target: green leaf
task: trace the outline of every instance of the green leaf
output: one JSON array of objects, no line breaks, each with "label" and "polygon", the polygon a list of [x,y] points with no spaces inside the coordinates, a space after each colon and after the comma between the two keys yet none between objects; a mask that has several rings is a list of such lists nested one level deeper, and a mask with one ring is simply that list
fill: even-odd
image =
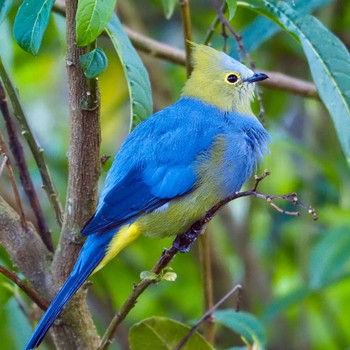
[{"label": "green leaf", "polygon": [[236,12],[237,6],[237,0],[226,0],[226,1],[228,8],[229,15],[228,18],[230,22],[233,19]]},{"label": "green leaf", "polygon": [[114,9],[116,5],[116,0],[79,0],[77,12],[76,17],[76,27],[77,45],[82,46],[86,46],[93,42],[103,31],[114,13]]},{"label": "green leaf", "polygon": [[339,227],[326,232],[313,248],[311,255],[309,270],[310,279],[309,284],[312,289],[317,290],[336,282],[344,278],[348,278],[350,274],[350,227]]},{"label": "green leaf", "polygon": [[260,322],[252,315],[248,313],[244,312],[237,312],[233,310],[229,309],[219,310],[215,312],[215,317],[216,321],[224,325],[240,335],[247,345],[254,346],[258,349],[265,349],[266,343],[264,331],[262,326]]},{"label": "green leaf", "polygon": [[12,0],[0,0],[0,26],[1,24],[5,18],[6,18],[7,14],[12,6]]},{"label": "green leaf", "polygon": [[177,274],[174,272],[172,272],[168,271],[167,273],[166,271],[162,277],[162,280],[165,280],[169,282],[174,282],[177,278]]},{"label": "green leaf", "polygon": [[113,15],[106,29],[113,43],[121,61],[127,79],[130,97],[131,111],[131,119],[130,128],[131,130],[142,121],[152,114],[152,99],[151,88],[148,73],[136,51],[132,45],[121,24],[116,15]]},{"label": "green leaf", "polygon": [[[259,16],[242,31],[242,41],[245,48],[248,52],[252,52],[256,50],[262,43],[270,38],[277,33],[281,31],[280,27],[264,17]],[[306,14],[311,12],[316,9],[332,3],[335,0],[311,0],[307,1],[303,0],[295,1],[295,5],[293,8],[300,13]]]},{"label": "green leaf", "polygon": [[99,48],[97,48],[86,54],[80,56],[79,60],[82,68],[86,77],[89,78],[94,78],[102,74],[105,70],[108,64],[108,60],[103,50]]},{"label": "green leaf", "polygon": [[[158,350],[173,349],[182,339],[186,335],[190,329],[188,326],[174,320],[162,317],[152,317],[142,321],[142,322],[136,324],[129,330],[129,342],[130,350]],[[195,333],[181,349],[184,350],[211,350],[215,349],[198,333]]]},{"label": "green leaf", "polygon": [[239,4],[252,9],[264,15],[281,26],[285,30],[295,38],[300,41],[308,61],[312,76],[321,98],[329,112],[332,118],[340,143],[349,165],[350,165],[350,59],[350,55],[344,44],[315,18],[310,15],[302,16],[292,9],[289,5],[282,1],[270,0],[246,0],[238,2]]},{"label": "green leaf", "polygon": [[310,289],[307,287],[301,287],[281,297],[275,298],[271,304],[267,308],[262,318],[262,322],[266,323],[270,323],[274,318],[283,312],[288,308],[292,306],[297,304],[311,293]]},{"label": "green leaf", "polygon": [[140,274],[140,278],[143,280],[156,280],[158,279],[158,275],[155,273],[151,271],[142,271]]},{"label": "green leaf", "polygon": [[166,19],[170,19],[172,16],[174,12],[176,5],[178,4],[178,0],[162,0],[162,4],[164,12]]},{"label": "green leaf", "polygon": [[51,10],[55,0],[25,0],[20,7],[17,13],[14,24],[14,36],[16,41],[20,47],[31,54],[36,55],[40,48],[43,37],[49,21]]}]

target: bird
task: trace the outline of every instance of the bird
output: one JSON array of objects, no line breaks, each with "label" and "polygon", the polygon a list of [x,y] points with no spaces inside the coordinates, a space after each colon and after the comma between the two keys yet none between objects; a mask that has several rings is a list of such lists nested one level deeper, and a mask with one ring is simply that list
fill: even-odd
[{"label": "bird", "polygon": [[178,235],[187,231],[192,225],[205,216],[214,205],[239,191],[268,150],[271,139],[269,134],[253,113],[251,106],[255,93],[255,83],[269,78],[266,74],[253,71],[225,53],[205,45],[193,44],[192,57],[193,70],[182,91],[182,95],[177,102],[153,114],[137,126],[125,140],[115,158],[106,178],[95,213],[82,229],[81,233],[86,239],[71,273],[61,287],[41,319],[26,346],[24,350],[36,349],[51,326],[68,302],[90,275],[98,271],[141,234],[152,237],[159,238]]}]

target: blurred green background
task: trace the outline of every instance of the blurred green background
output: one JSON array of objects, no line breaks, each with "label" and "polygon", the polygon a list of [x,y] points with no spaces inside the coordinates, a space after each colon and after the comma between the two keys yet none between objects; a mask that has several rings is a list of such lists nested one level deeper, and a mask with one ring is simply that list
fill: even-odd
[{"label": "blurred green background", "polygon": [[[266,335],[269,349],[350,349],[350,173],[327,110],[319,101],[300,97],[285,92],[262,88],[267,128],[272,136],[271,153],[257,169],[259,175],[266,167],[272,174],[262,182],[260,190],[269,194],[281,194],[296,191],[301,201],[316,208],[319,218],[315,223],[305,210],[297,218],[278,213],[263,200],[255,198],[239,199],[222,210],[209,226],[214,276],[214,296],[216,301],[238,282],[244,286],[242,309],[251,312],[262,322]],[[51,20],[39,56],[34,57],[21,50],[12,39],[13,20],[18,7],[15,3],[8,17],[0,26],[0,53],[18,89],[31,126],[42,146],[63,204],[66,197],[68,137],[68,94],[65,70],[65,23],[63,18],[55,13]],[[110,349],[127,349],[127,333],[130,325],[152,315],[171,317],[190,325],[203,314],[203,291],[197,244],[190,253],[178,255],[171,264],[178,276],[175,282],[162,282],[149,288],[143,295],[116,335],[116,342]],[[90,280],[94,283],[89,292],[89,302],[98,328],[102,334],[112,316],[127,297],[142,271],[151,269],[164,248],[171,246],[171,240],[158,241],[148,238],[141,238]],[[100,179],[101,185],[114,156],[129,131],[129,104],[127,87],[121,66],[108,38],[101,38],[98,43],[107,53],[110,65],[100,78],[102,103],[102,142],[101,155],[113,156],[105,165]],[[147,1],[147,11],[142,10],[140,1],[119,1],[118,8],[121,20],[133,29],[175,47],[184,47],[181,20],[177,10],[170,20],[165,20],[161,0]],[[25,314],[29,311],[29,302],[22,292],[0,274],[0,325],[1,349],[21,349],[32,330]],[[271,39],[262,43],[252,54],[258,70],[276,71],[311,81],[308,65],[300,46],[285,33],[279,32]],[[185,68],[141,54],[151,78],[155,110],[163,108],[178,99],[186,77]],[[321,1],[314,14],[349,47],[350,43],[350,2],[337,0]],[[209,2],[192,0],[191,5],[194,42],[202,42],[215,14]],[[40,189],[41,180],[30,152],[26,149],[31,173],[56,242],[58,238],[58,228],[44,191]],[[217,349],[244,345],[237,335],[224,328],[217,328]],[[243,30],[257,15],[239,7],[231,25],[238,31]],[[13,194],[5,173],[0,180],[0,194],[14,206]],[[0,247],[0,263],[14,270],[4,250]],[[217,49],[224,47],[219,29],[212,42]],[[234,297],[223,306],[235,308]],[[286,202],[279,203],[282,208],[293,210]],[[33,216],[27,203],[27,217]],[[4,131],[4,124],[1,118],[0,127]],[[43,345],[41,349],[49,349],[49,345]],[[227,45],[234,47],[230,39]]]}]

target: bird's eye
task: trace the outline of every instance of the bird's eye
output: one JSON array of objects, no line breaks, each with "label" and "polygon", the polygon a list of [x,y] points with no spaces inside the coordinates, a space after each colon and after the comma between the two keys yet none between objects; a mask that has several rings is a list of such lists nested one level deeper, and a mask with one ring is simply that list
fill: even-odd
[{"label": "bird's eye", "polygon": [[236,74],[228,74],[226,78],[227,82],[231,83],[232,84],[237,82],[239,78],[238,77]]}]

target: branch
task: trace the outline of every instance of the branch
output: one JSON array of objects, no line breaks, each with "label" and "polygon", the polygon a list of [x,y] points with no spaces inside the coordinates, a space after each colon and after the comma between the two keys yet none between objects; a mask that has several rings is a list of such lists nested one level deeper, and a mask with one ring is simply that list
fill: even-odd
[{"label": "branch", "polygon": [[238,284],[233,288],[223,297],[213,306],[205,313],[202,317],[189,331],[173,350],[180,350],[186,343],[191,337],[199,328],[203,322],[211,318],[216,310],[232,295],[237,292],[238,294],[238,298],[236,310],[239,308],[240,297],[241,297],[242,286]]},{"label": "branch", "polygon": [[149,279],[144,279],[139,283],[134,286],[132,292],[117,314],[113,318],[110,323],[105,333],[97,350],[106,350],[110,344],[112,340],[113,335],[119,325],[125,318],[131,310],[135,305],[139,296],[152,284],[157,283],[161,277],[160,275],[162,270],[167,266],[179,250],[182,245],[181,240],[181,236],[177,236],[171,248],[167,249],[163,251],[162,255],[152,270],[153,273],[159,276],[159,278]]},{"label": "branch", "polygon": [[[124,26],[126,32],[135,47],[141,51],[146,53],[154,57],[166,60],[176,64],[185,66],[186,58],[185,52],[183,50],[173,47],[150,38],[134,31],[128,27]],[[273,89],[281,90],[305,97],[319,99],[318,93],[314,84],[304,80],[289,76],[283,73],[277,72],[266,72],[269,76],[270,79],[265,80],[259,83],[259,84],[267,87]]]},{"label": "branch", "polygon": [[265,170],[262,176],[255,176],[255,184],[251,190],[239,192],[221,201],[209,210],[203,218],[194,223],[190,229],[186,232],[177,236],[172,244],[171,248],[164,250],[161,257],[151,271],[158,277],[148,279],[144,279],[139,283],[134,286],[130,295],[117,314],[112,319],[105,333],[97,350],[106,350],[112,341],[112,337],[119,325],[125,318],[135,305],[139,296],[152,284],[159,282],[162,278],[161,272],[170,262],[178,252],[188,252],[198,236],[202,233],[206,226],[212,219],[215,213],[224,205],[231,201],[242,197],[253,196],[265,199],[271,205],[280,212],[285,214],[295,216],[300,214],[296,211],[292,212],[283,210],[274,203],[274,199],[283,199],[295,205],[307,210],[312,216],[315,221],[318,218],[314,209],[299,202],[296,193],[281,195],[267,195],[257,191],[258,186],[262,180],[266,178],[270,174],[268,170]]},{"label": "branch", "polygon": [[23,274],[43,300],[50,300],[54,294],[54,290],[49,267],[52,260],[52,255],[43,243],[33,225],[28,222],[26,229],[21,226],[19,216],[5,201],[1,196],[0,199],[0,243],[6,250],[10,257],[12,262]]},{"label": "branch", "polygon": [[39,306],[42,310],[46,310],[49,304],[45,301],[37,294],[35,290],[34,290],[26,284],[22,282],[22,281],[16,274],[5,267],[0,265],[0,273],[1,273],[8,278],[18,286],[27,296]]},{"label": "branch", "polygon": [[[139,50],[153,57],[165,60],[175,64],[185,66],[186,64],[186,53],[182,50],[163,43],[137,32],[130,28],[124,25],[124,29],[134,46]],[[315,86],[312,82],[310,82],[290,76],[283,73],[277,72],[266,72],[269,76],[270,79],[264,80],[258,84],[273,89],[281,90],[305,97],[309,98],[320,99]],[[65,17],[65,8],[58,5],[54,5],[53,10]]]},{"label": "branch", "polygon": [[286,91],[298,95],[309,98],[320,99],[316,88],[314,84],[310,82],[293,77],[287,75],[279,72],[268,71],[264,71],[270,78],[258,83],[272,89]]},{"label": "branch", "polygon": [[50,251],[53,251],[53,246],[51,234],[46,223],[41,206],[39,201],[32,181],[30,175],[25,158],[24,151],[16,133],[16,129],[10,114],[7,103],[5,91],[0,80],[0,108],[4,118],[9,140],[10,147],[15,160],[16,165],[19,171],[19,175],[21,183],[31,206],[35,216],[38,227],[39,233],[44,243]]},{"label": "branch", "polygon": [[14,175],[13,170],[9,161],[9,157],[8,155],[9,153],[7,147],[1,134],[0,135],[0,151],[3,155],[4,156],[3,161],[1,166],[0,177],[2,173],[5,166],[7,167],[8,175],[13,189],[15,200],[20,217],[20,221],[21,225],[24,230],[28,229],[28,227],[23,208],[18,189],[15,179]]},{"label": "branch", "polygon": [[31,130],[17,92],[4,66],[0,56],[0,75],[14,110],[14,114],[18,121],[22,129],[22,133],[27,141],[29,147],[32,153],[39,170],[43,183],[43,187],[46,192],[51,205],[54,210],[56,216],[56,220],[59,226],[61,227],[63,215],[62,207],[60,202],[48,168],[44,156],[44,151],[38,143]]},{"label": "branch", "polygon": [[191,43],[192,39],[192,32],[191,23],[190,8],[189,4],[190,0],[180,0],[180,11],[182,20],[183,28],[184,43],[186,54],[186,65],[187,77],[189,77],[191,73],[192,69],[191,59],[192,47]]},{"label": "branch", "polygon": [[[205,38],[203,42],[206,45],[208,45],[217,27],[220,22],[220,19],[218,15],[216,15],[206,34]],[[227,3],[228,2],[224,1],[221,7],[221,12],[224,13],[226,12],[227,8]]]},{"label": "branch", "polygon": [[[67,44],[66,65],[68,80],[70,119],[70,136],[68,164],[68,183],[65,214],[59,244],[54,257],[52,268],[54,280],[58,286],[63,283],[71,271],[81,248],[84,239],[80,234],[81,227],[94,213],[97,202],[97,187],[101,166],[99,153],[100,149],[100,99],[97,79],[88,80],[85,76],[79,63],[80,56],[88,52],[88,47],[77,47],[76,42],[76,15],[78,0],[66,1],[66,24],[67,28],[66,35]],[[84,289],[73,297],[72,301],[62,314],[61,318],[62,322],[60,327],[53,327],[51,331],[57,349],[71,350],[76,349],[95,349],[100,341],[88,307],[86,301],[86,291]]]}]

